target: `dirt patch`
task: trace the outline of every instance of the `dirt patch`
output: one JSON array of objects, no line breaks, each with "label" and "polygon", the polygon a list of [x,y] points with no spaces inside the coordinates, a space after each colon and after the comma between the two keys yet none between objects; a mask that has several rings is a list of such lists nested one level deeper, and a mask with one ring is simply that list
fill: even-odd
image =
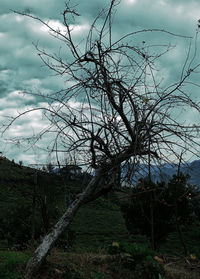
[{"label": "dirt patch", "polygon": [[190,258],[175,258],[172,260],[168,260],[168,262],[164,264],[164,268],[166,271],[166,279],[200,279],[200,262],[198,261],[193,262]]}]

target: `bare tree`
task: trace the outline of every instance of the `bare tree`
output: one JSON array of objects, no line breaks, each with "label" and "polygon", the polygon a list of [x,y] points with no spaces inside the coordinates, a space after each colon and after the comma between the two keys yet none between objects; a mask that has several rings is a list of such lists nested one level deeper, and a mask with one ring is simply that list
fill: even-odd
[{"label": "bare tree", "polygon": [[[191,77],[198,73],[199,63],[195,64],[195,51],[189,50],[178,80],[172,84],[165,84],[157,73],[159,59],[171,50],[171,45],[150,45],[143,41],[133,45],[133,41],[139,35],[145,38],[150,32],[155,32],[170,36],[178,36],[185,40],[191,39],[184,36],[176,35],[165,30],[153,29],[148,29],[132,32],[117,39],[113,34],[113,23],[115,12],[115,8],[119,1],[111,0],[109,7],[101,11],[93,23],[84,42],[77,43],[73,35],[73,28],[79,15],[68,1],[63,14],[63,24],[66,31],[55,29],[49,23],[31,14],[17,13],[38,21],[45,25],[53,36],[68,48],[67,58],[64,56],[62,50],[57,54],[53,54],[35,45],[40,57],[45,65],[61,77],[65,77],[66,83],[66,88],[52,95],[34,94],[44,98],[47,106],[28,109],[10,121],[9,126],[21,116],[34,110],[42,110],[49,121],[49,126],[43,129],[39,135],[33,139],[37,142],[46,133],[54,133],[55,135],[51,151],[56,153],[57,159],[62,152],[68,153],[70,158],[75,155],[77,162],[84,162],[85,166],[93,168],[96,174],[81,194],[71,203],[66,212],[58,222],[50,233],[45,236],[42,242],[29,261],[26,268],[26,279],[30,279],[37,270],[58,237],[70,224],[80,206],[100,196],[103,192],[108,191],[114,186],[117,173],[121,164],[131,161],[133,165],[140,160],[164,161],[177,158],[181,148],[195,155],[199,146],[198,141],[199,127],[182,119],[177,115],[187,109],[193,109],[199,112],[200,108],[194,101],[188,92],[191,86],[199,86],[191,81]],[[101,21],[101,26],[97,23]]]}]

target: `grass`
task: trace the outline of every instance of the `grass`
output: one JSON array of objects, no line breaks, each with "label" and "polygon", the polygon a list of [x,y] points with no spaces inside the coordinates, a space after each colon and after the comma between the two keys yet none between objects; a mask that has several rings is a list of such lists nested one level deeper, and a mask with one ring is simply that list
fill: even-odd
[{"label": "grass", "polygon": [[[197,223],[192,225],[183,227],[182,230],[183,238],[187,248],[189,254],[195,254],[200,260],[200,223]],[[160,250],[159,250],[161,254],[163,254],[183,256],[183,248],[177,234],[177,232],[174,232],[169,234],[165,242],[161,245]]]},{"label": "grass", "polygon": [[[49,256],[48,256],[46,264],[42,266],[39,273],[32,279],[134,279],[132,271],[121,265],[116,255],[109,255],[105,249],[101,249],[98,253],[90,252],[74,253],[76,252],[63,252],[61,249],[53,248]],[[163,279],[199,279],[199,267],[200,261],[193,262],[188,260],[190,258],[170,257],[164,259],[164,268],[166,271],[166,275]],[[0,279],[23,279],[23,275],[25,264],[29,257],[27,253],[12,251],[0,251]]]},{"label": "grass", "polygon": [[81,208],[71,226],[71,228],[75,233],[75,239],[74,243],[72,247],[73,251],[91,251],[96,252],[99,248],[103,248],[114,241],[119,241],[128,238],[128,234],[122,214],[118,206],[102,198],[101,198],[93,202],[86,205]]},{"label": "grass", "polygon": [[24,267],[29,257],[27,254],[21,252],[11,251],[1,251],[0,254],[0,278],[3,279],[22,279],[23,277],[22,272],[23,274]]},{"label": "grass", "polygon": [[[55,248],[51,253],[46,264],[35,277],[34,279],[133,279],[131,271],[126,269],[118,264],[113,256],[107,255],[102,251],[99,253],[84,253],[80,254],[74,253],[65,253]],[[9,251],[9,252],[0,253],[0,279],[23,279],[23,272],[28,256],[23,253]],[[199,279],[199,275],[198,271],[192,270],[185,266],[183,259],[181,262],[169,262],[165,264],[166,275],[165,279]]]},{"label": "grass", "polygon": [[[77,253],[64,253],[55,249],[54,249],[48,259],[49,265],[53,266],[54,264],[59,262],[61,267],[57,268],[62,271],[67,265],[68,269],[76,273],[82,279],[132,279],[131,272],[120,266],[115,262],[115,258],[113,256],[106,254],[104,250],[102,250],[98,253],[87,252],[79,254]],[[77,277],[73,279],[78,279]],[[49,279],[51,278],[46,278]]]}]

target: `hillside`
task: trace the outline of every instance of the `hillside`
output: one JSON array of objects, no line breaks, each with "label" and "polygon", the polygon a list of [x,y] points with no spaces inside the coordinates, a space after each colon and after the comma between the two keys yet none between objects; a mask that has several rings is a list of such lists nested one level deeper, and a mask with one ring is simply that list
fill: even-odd
[{"label": "hillside", "polygon": [[[134,189],[130,188],[123,191],[118,191],[109,194],[108,198],[102,197],[81,207],[69,228],[59,239],[49,255],[45,264],[35,278],[46,279],[54,278],[61,279],[146,279],[159,278],[148,272],[155,272],[161,279],[198,279],[200,251],[199,242],[199,222],[186,225],[182,227],[182,234],[189,253],[187,256],[183,255],[183,248],[176,230],[169,233],[156,251],[150,249],[148,238],[140,234],[131,234],[127,230],[119,204],[119,200],[123,205],[131,203],[129,197]],[[74,179],[69,179],[69,176],[61,176],[19,165],[4,158],[0,158],[0,220],[1,224],[0,231],[0,279],[22,279],[26,262],[40,241],[40,239],[56,222],[66,209],[70,200],[81,191],[88,177],[81,174]],[[142,215],[136,217],[143,219]],[[157,263],[156,257],[161,263]],[[33,242],[33,234],[35,239]]]},{"label": "hillside", "polygon": [[[51,227],[60,217],[67,207],[66,202],[75,195],[81,191],[80,186],[82,183],[78,180],[67,180],[54,174],[50,174],[40,171],[37,172],[37,180],[36,177],[36,170],[28,167],[21,166],[4,158],[0,158],[0,220],[3,225],[1,234],[3,238],[7,237],[6,230],[10,229],[9,235],[10,239],[8,244],[12,246],[27,241],[31,236],[30,230],[33,225],[32,218],[34,213],[35,218],[34,231],[36,239],[41,235],[45,234],[45,230]],[[99,247],[104,247],[104,245],[112,243],[112,241],[118,241],[124,238],[127,238],[128,234],[119,206],[107,200],[101,198],[96,201],[83,206],[78,213],[70,227],[69,232],[64,235],[58,244],[62,248],[70,247],[75,251],[85,250],[90,251],[94,251]],[[36,198],[35,206],[33,214],[33,205],[34,195]]]},{"label": "hillside", "polygon": [[72,223],[71,228],[75,233],[75,241],[72,247],[73,250],[97,251],[98,248],[102,248],[106,247],[115,241],[119,241],[127,238],[128,234],[122,214],[118,206],[102,198],[101,198],[96,201],[84,206],[80,210],[75,218],[74,222]]}]

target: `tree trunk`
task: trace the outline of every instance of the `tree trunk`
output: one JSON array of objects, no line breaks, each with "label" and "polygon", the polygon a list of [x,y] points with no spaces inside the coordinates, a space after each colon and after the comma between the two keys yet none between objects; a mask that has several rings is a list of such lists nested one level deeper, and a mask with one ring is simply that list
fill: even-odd
[{"label": "tree trunk", "polygon": [[43,241],[35,251],[33,255],[29,260],[26,267],[25,274],[25,279],[31,279],[33,275],[35,275],[42,263],[45,259],[48,253],[52,247],[55,242],[65,229],[69,226],[78,210],[81,205],[91,198],[101,180],[101,171],[100,171],[97,176],[92,179],[84,191],[79,195],[77,197],[71,204],[68,208],[67,210],[57,223],[52,231],[44,237]]}]

